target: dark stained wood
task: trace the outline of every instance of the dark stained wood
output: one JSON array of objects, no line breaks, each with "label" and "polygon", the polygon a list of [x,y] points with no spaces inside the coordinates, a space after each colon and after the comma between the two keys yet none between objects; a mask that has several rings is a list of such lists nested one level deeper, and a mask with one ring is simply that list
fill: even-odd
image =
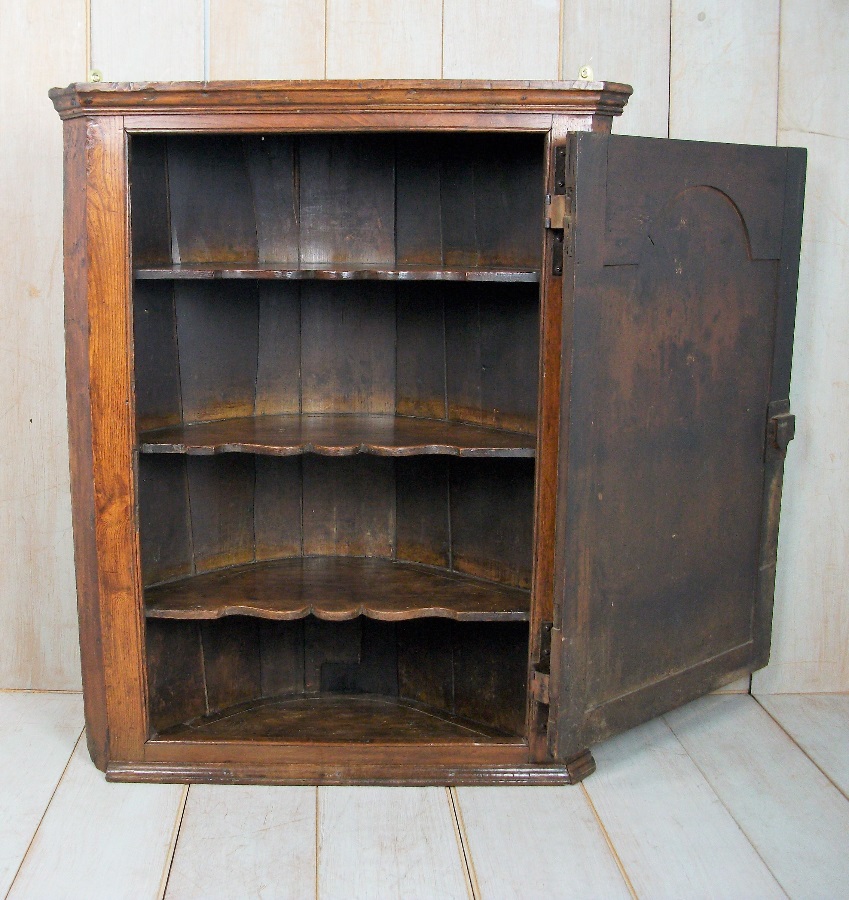
[{"label": "dark stained wood", "polygon": [[130,141],[130,177],[132,253],[134,266],[168,266],[172,263],[170,215],[168,205],[168,180],[167,137],[156,135]]},{"label": "dark stained wood", "polygon": [[544,143],[539,137],[520,134],[499,135],[494,144],[490,144],[491,137],[479,135],[473,137],[475,204],[475,221],[478,261],[480,266],[509,265],[538,267],[541,262],[544,208],[542,200],[544,181]]},{"label": "dark stained wood", "polygon": [[488,461],[468,460],[450,460],[450,491],[452,564],[454,570],[521,588],[529,588],[531,584],[533,544],[533,523],[532,519],[534,470],[531,460],[512,460],[501,459]]},{"label": "dark stained wood", "polygon": [[256,262],[258,258],[257,229],[250,182],[241,141],[228,137],[203,137],[171,135],[168,139],[168,180],[172,243],[171,256],[173,263]]},{"label": "dark stained wood", "polygon": [[202,649],[199,626],[195,623],[178,623],[151,621],[146,624],[146,652],[150,723],[153,731],[160,731],[204,715],[207,711]]},{"label": "dark stained wood", "polygon": [[171,582],[145,589],[146,613],[149,618],[212,619],[237,615],[279,620],[298,619],[310,615],[326,621],[339,622],[364,616],[385,621],[398,621],[426,616],[438,616],[463,621],[524,621],[528,619],[529,592],[428,567],[382,559],[323,557],[299,557],[234,567]]},{"label": "dark stained wood", "polygon": [[302,407],[303,413],[338,412],[394,413],[395,404],[395,291],[391,285],[362,283],[343,287],[319,283],[302,285],[301,341]]},{"label": "dark stained wood", "polygon": [[400,697],[416,701],[437,709],[452,713],[454,709],[454,624],[451,620],[440,618],[427,618],[420,620],[399,623],[397,627],[397,662],[398,692]]},{"label": "dark stained wood", "polygon": [[288,265],[279,261],[271,261],[253,264],[242,261],[232,263],[216,262],[156,266],[150,265],[140,266],[135,269],[135,278],[141,280],[274,280],[294,281],[313,280],[343,281],[358,280],[401,281],[500,282],[537,283],[540,278],[539,270],[532,267],[468,265],[462,266],[414,265],[407,263],[397,266],[347,262],[343,264],[326,261]]},{"label": "dark stained wood", "polygon": [[[767,415],[789,411],[790,378],[793,354],[793,341],[801,245],[807,151],[802,148],[787,148],[784,216],[773,358],[770,387],[770,406]],[[763,494],[763,511],[757,595],[753,626],[757,663],[757,667],[767,664],[769,659],[778,545],[778,532],[786,448],[768,439],[765,457],[765,472]]]},{"label": "dark stained wood", "polygon": [[413,702],[392,697],[360,695],[342,697],[336,696],[308,695],[265,700],[238,710],[228,710],[223,716],[201,719],[168,731],[166,735],[169,740],[225,740],[234,738],[288,742],[323,742],[367,743],[384,742],[503,742],[509,735]]},{"label": "dark stained wood", "polygon": [[260,643],[261,665],[261,695],[265,697],[283,694],[299,694],[305,692],[305,620],[298,620],[290,622],[279,622],[260,620],[258,624]]},{"label": "dark stained wood", "polygon": [[459,293],[453,285],[445,292],[445,343],[448,416],[454,419],[516,430],[536,432],[539,329],[539,308],[537,292],[520,287],[469,287]]},{"label": "dark stained wood", "polygon": [[254,516],[253,511],[255,472],[252,458],[234,454],[233,456],[204,459],[190,457],[186,460],[191,514],[193,556],[196,571],[201,572],[247,562],[254,558]]},{"label": "dark stained wood", "polygon": [[466,457],[533,457],[535,450],[535,436],[430,419],[385,415],[275,415],[220,420],[213,422],[161,429],[139,435],[141,453],[214,454],[240,452],[285,456],[312,453],[327,456],[349,456],[359,454],[390,456],[432,455],[437,454]]},{"label": "dark stained wood", "polygon": [[344,264],[349,263],[395,264],[394,209],[395,205],[394,142],[389,135],[350,135],[302,136],[299,145],[300,179],[300,261],[307,264],[324,263]]},{"label": "dark stained wood", "polygon": [[456,714],[511,733],[522,734],[525,726],[527,686],[528,633],[527,625],[498,623],[473,626],[462,624],[453,628],[453,687],[454,699],[453,710]]},{"label": "dark stained wood", "polygon": [[203,650],[203,667],[208,713],[213,713],[241,703],[259,699],[262,695],[260,646],[258,624],[254,619],[236,617],[222,621],[207,621],[200,626],[201,641]]},{"label": "dark stained wood", "polygon": [[427,285],[406,285],[398,290],[396,302],[396,390],[395,407],[398,414],[447,419],[445,337],[445,320],[443,296],[439,286]]},{"label": "dark stained wood", "polygon": [[308,556],[332,555],[393,557],[394,553],[395,513],[395,480],[394,459],[369,456],[334,458],[307,455],[302,458],[303,486],[303,553]]},{"label": "dark stained wood", "polygon": [[194,567],[187,473],[185,459],[171,457],[156,459],[142,456],[138,462],[139,520],[139,536],[143,584],[149,584],[193,574]]},{"label": "dark stained wood", "polygon": [[175,295],[183,416],[186,421],[252,415],[254,411],[257,376],[259,312],[255,288],[249,284],[233,282],[211,291],[207,285],[186,283],[175,285]]},{"label": "dark stained wood", "polygon": [[340,623],[321,620],[310,615],[304,622],[304,689],[308,693],[330,690],[329,679],[335,680],[340,666],[357,666],[361,657],[362,618],[358,617]]},{"label": "dark stained wood", "polygon": [[399,267],[417,266],[441,269],[444,265],[442,235],[442,218],[440,164],[443,135],[399,135],[396,139],[395,153],[396,181],[396,259]]},{"label": "dark stained wood", "polygon": [[303,548],[302,513],[303,498],[301,461],[297,458],[275,459],[259,456],[254,459],[255,473],[254,510],[253,522],[255,557],[258,561],[302,554]]},{"label": "dark stained wood", "polygon": [[396,485],[395,494],[396,516],[396,558],[446,568],[451,567],[451,553],[448,464],[446,459],[422,457],[411,457],[396,461]]},{"label": "dark stained wood", "polygon": [[257,415],[299,414],[301,407],[301,324],[300,291],[297,285],[263,284],[258,287],[259,312],[256,384],[254,409]]},{"label": "dark stained wood", "polygon": [[[753,627],[761,541],[764,455],[782,245],[771,236],[783,220],[786,150],[579,135],[575,137],[575,220],[581,222],[565,278],[573,321],[569,415],[559,474],[563,517],[558,525],[560,568],[551,671],[561,682],[555,691],[557,754],[566,757],[599,739],[673,707],[756,661]],[[642,182],[639,196],[626,181],[638,171]]]},{"label": "dark stained wood", "polygon": [[248,177],[250,182],[257,242],[258,260],[286,261],[297,264],[299,242],[298,199],[296,195],[295,138],[283,135],[249,135],[242,138],[243,150]]},{"label": "dark stained wood", "polygon": [[173,292],[170,286],[141,283],[134,290],[133,301],[134,353],[136,405],[136,421],[140,429],[158,428],[180,423],[182,419],[182,401],[177,337],[176,314]]}]

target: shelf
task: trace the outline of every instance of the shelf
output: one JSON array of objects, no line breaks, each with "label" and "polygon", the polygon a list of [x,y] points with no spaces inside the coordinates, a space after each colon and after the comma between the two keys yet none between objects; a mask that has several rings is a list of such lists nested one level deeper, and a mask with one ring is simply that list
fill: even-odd
[{"label": "shelf", "polygon": [[423,566],[383,559],[328,557],[299,557],[245,565],[209,572],[145,589],[146,615],[150,618],[209,620],[232,615],[243,615],[272,620],[295,620],[311,615],[329,621],[349,620],[361,615],[390,622],[425,617],[440,617],[463,621],[529,621],[530,592]]},{"label": "shelf", "polygon": [[519,743],[521,739],[452,715],[442,710],[395,697],[375,695],[318,695],[312,694],[266,699],[245,704],[162,731],[159,736],[171,740],[273,740],[278,742],[357,743]]},{"label": "shelf", "polygon": [[330,456],[348,456],[362,453],[383,456],[446,455],[469,457],[534,457],[536,435],[431,419],[386,415],[342,415],[320,414],[247,417],[170,427],[140,433],[139,448],[142,453],[194,454],[203,455],[238,452],[280,456],[299,455],[309,453]]},{"label": "shelf", "polygon": [[386,264],[336,264],[330,263],[302,264],[268,262],[264,263],[219,263],[213,262],[141,267],[135,268],[135,278],[143,280],[266,279],[271,280],[352,280],[498,282],[515,282],[536,283],[540,281],[539,269],[510,267],[435,267],[431,265],[410,265],[397,267]]}]

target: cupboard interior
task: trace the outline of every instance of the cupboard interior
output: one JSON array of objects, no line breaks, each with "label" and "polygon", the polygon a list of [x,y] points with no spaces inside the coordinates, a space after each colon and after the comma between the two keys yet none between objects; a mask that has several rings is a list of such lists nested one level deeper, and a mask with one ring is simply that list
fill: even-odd
[{"label": "cupboard interior", "polygon": [[162,739],[483,742],[524,740],[528,657],[537,394],[543,145],[534,135],[372,135],[135,136],[130,140],[138,495],[151,729]]}]

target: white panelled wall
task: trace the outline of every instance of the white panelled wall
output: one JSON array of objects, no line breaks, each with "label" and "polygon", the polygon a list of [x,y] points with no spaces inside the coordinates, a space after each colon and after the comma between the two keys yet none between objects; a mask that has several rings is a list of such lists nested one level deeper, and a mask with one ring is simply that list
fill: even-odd
[{"label": "white panelled wall", "polygon": [[772,663],[753,680],[756,692],[849,692],[849,302],[849,121],[839,88],[849,82],[849,3],[843,0],[419,0],[139,0],[131,4],[110,0],[9,0],[0,20],[0,426],[0,687],[75,690],[79,685],[63,384],[61,232],[61,127],[46,94],[50,86],[86,79],[89,69],[99,69],[105,81],[222,78],[414,77],[551,79],[576,77],[581,66],[591,66],[597,79],[630,82],[636,93],[615,131],[649,136],[807,146],[809,162],[792,396],[798,427],[788,458],[782,519]]}]

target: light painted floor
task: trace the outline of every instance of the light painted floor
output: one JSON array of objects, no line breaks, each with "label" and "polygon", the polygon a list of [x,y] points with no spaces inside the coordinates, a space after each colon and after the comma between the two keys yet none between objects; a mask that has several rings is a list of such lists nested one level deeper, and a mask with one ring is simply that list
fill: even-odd
[{"label": "light painted floor", "polygon": [[82,734],[82,701],[77,694],[0,692],[0,896],[15,898],[133,898],[395,898],[747,898],[849,898],[849,695],[783,696],[712,695],[594,749],[599,771],[578,787],[418,788],[343,788],[133,785],[107,784],[89,761]]}]

